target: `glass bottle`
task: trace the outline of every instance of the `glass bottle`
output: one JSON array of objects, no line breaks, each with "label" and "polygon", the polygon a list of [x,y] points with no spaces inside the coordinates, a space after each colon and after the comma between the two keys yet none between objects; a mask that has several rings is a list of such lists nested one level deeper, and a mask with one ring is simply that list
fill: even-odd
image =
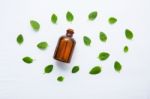
[{"label": "glass bottle", "polygon": [[74,49],[76,42],[72,37],[74,33],[73,29],[69,29],[65,32],[67,32],[65,36],[62,36],[60,37],[55,50],[54,55],[54,59],[55,59],[62,62],[69,63],[71,59],[73,51],[74,51]]}]

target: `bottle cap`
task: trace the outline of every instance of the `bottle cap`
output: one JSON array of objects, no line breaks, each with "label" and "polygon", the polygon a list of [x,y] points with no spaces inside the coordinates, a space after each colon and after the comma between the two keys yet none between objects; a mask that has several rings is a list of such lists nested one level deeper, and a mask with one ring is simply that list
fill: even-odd
[{"label": "bottle cap", "polygon": [[67,29],[67,36],[72,37],[73,33],[74,35],[74,30],[72,29]]},{"label": "bottle cap", "polygon": [[69,33],[73,34],[74,32],[74,30],[72,29],[67,29],[67,33]]}]

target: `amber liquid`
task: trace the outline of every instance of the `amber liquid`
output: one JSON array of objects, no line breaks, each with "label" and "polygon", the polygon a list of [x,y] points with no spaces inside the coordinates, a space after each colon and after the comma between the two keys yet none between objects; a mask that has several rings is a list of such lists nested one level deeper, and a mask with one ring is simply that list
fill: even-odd
[{"label": "amber liquid", "polygon": [[54,58],[57,60],[68,63],[70,62],[74,48],[76,43],[74,39],[70,37],[64,36],[62,36],[59,40],[54,54]]}]

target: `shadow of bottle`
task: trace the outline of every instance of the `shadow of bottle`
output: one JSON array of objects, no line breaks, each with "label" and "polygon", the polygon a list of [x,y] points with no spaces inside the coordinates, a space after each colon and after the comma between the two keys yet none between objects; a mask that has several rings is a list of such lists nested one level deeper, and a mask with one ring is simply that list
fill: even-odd
[{"label": "shadow of bottle", "polygon": [[68,71],[70,67],[69,64],[63,62],[57,61],[55,61],[56,66],[60,69],[66,71]]}]

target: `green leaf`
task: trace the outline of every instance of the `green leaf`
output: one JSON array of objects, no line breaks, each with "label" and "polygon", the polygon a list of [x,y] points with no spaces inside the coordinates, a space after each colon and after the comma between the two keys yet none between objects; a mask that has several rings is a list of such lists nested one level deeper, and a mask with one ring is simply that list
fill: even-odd
[{"label": "green leaf", "polygon": [[33,20],[30,20],[30,24],[33,29],[33,30],[38,31],[39,31],[40,27],[40,25],[37,21]]},{"label": "green leaf", "polygon": [[62,76],[58,76],[57,79],[57,81],[62,82],[64,79],[64,77]]},{"label": "green leaf", "polygon": [[98,60],[102,60],[102,61],[107,59],[108,57],[109,59],[110,54],[107,52],[102,52],[100,53],[98,58],[100,59]]},{"label": "green leaf", "polygon": [[101,71],[101,67],[100,66],[96,66],[92,68],[89,73],[92,74],[99,74]]},{"label": "green leaf", "polygon": [[114,69],[118,72],[120,72],[122,68],[122,65],[117,61],[115,61],[114,65]]},{"label": "green leaf", "polygon": [[33,62],[33,59],[31,57],[27,56],[22,59],[24,62],[29,64]]},{"label": "green leaf", "polygon": [[67,21],[72,22],[74,18],[73,14],[69,11],[68,11],[66,15],[66,17]]},{"label": "green leaf", "polygon": [[83,38],[84,43],[86,46],[90,46],[91,43],[91,39],[89,37],[85,36]]},{"label": "green leaf", "polygon": [[57,16],[54,14],[52,14],[51,18],[51,22],[54,24],[58,23],[57,22]]},{"label": "green leaf", "polygon": [[46,42],[41,42],[37,44],[37,47],[42,50],[44,50],[48,47],[48,43]]},{"label": "green leaf", "polygon": [[131,30],[127,29],[125,31],[125,35],[127,39],[131,40],[133,38],[133,34]]},{"label": "green leaf", "polygon": [[106,42],[107,40],[107,36],[104,32],[100,32],[99,37],[102,42]]},{"label": "green leaf", "polygon": [[18,44],[22,44],[24,40],[22,33],[21,35],[20,33],[17,37],[17,42]]},{"label": "green leaf", "polygon": [[111,24],[115,24],[117,21],[118,20],[114,17],[110,17],[108,20],[109,23]]},{"label": "green leaf", "polygon": [[124,46],[124,52],[127,53],[129,49],[128,46]]},{"label": "green leaf", "polygon": [[96,19],[97,15],[97,11],[92,11],[94,12],[89,13],[88,17],[90,21],[92,21]]},{"label": "green leaf", "polygon": [[48,73],[52,72],[53,68],[53,65],[47,65],[44,70],[46,72],[44,73]]},{"label": "green leaf", "polygon": [[72,73],[77,73],[79,70],[79,66],[74,66],[72,69]]}]

